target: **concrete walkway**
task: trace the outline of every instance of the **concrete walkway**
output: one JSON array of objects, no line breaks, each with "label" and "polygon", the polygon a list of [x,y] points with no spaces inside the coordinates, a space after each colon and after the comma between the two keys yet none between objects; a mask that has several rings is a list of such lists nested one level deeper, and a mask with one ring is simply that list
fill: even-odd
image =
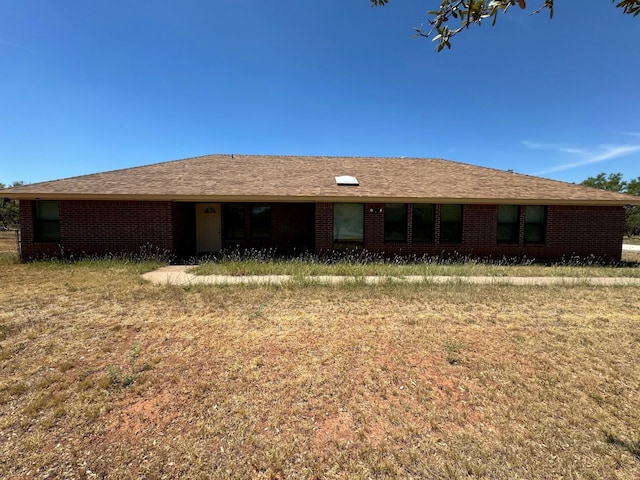
[{"label": "concrete walkway", "polygon": [[640,245],[623,244],[622,249],[624,251],[636,252],[640,252]]},{"label": "concrete walkway", "polygon": [[[640,286],[640,278],[612,277],[518,277],[472,276],[465,277],[455,276],[366,276],[362,277],[336,276],[309,276],[304,279],[316,283],[335,284],[346,282],[372,284],[389,282],[410,283],[438,283],[500,284],[519,285],[599,285],[603,286],[624,285],[635,285]],[[162,267],[154,271],[143,274],[143,278],[155,284],[166,285],[177,285],[184,286],[209,284],[207,285],[253,284],[279,285],[291,282],[295,279],[290,275],[267,275],[245,276],[215,275],[195,275],[189,272],[193,266],[177,265]]]}]

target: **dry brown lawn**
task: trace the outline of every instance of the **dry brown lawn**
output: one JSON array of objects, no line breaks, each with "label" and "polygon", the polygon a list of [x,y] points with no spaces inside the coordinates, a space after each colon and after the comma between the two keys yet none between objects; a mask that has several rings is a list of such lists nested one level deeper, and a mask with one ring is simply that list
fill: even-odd
[{"label": "dry brown lawn", "polygon": [[0,272],[0,478],[341,478],[640,479],[640,287],[523,287],[498,285],[262,286],[181,288],[146,284],[138,275],[146,266],[102,263],[20,265],[5,261]]}]

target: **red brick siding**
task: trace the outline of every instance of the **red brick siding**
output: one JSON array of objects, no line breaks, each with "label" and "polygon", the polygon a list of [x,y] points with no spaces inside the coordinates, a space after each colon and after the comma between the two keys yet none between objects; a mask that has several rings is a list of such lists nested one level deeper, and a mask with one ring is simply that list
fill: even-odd
[{"label": "red brick siding", "polygon": [[[524,208],[521,209],[520,236],[517,244],[497,244],[497,205],[463,205],[463,238],[460,244],[445,244],[439,242],[439,206],[436,207],[435,223],[436,239],[433,243],[413,243],[412,238],[412,204],[408,205],[408,233],[406,242],[384,242],[384,204],[366,203],[365,208],[364,234],[365,250],[388,255],[424,255],[434,255],[444,253],[479,256],[503,257],[527,257],[542,260],[556,260],[574,255],[585,257],[590,255],[616,260],[620,260],[624,221],[624,208],[618,207],[547,206],[546,239],[545,244],[525,244],[523,240],[524,224]],[[316,204],[316,253],[324,253],[331,249],[333,236],[331,203]]]},{"label": "red brick siding", "polygon": [[370,251],[384,251],[384,204],[375,203],[369,203],[364,205],[364,249]]},{"label": "red brick siding", "polygon": [[22,258],[29,259],[44,256],[57,256],[129,252],[136,253],[143,247],[150,246],[170,252],[174,251],[173,239],[172,208],[171,202],[96,201],[59,201],[60,237],[59,242],[35,242],[34,237],[33,201],[21,201]]},{"label": "red brick siding", "polygon": [[329,252],[333,249],[333,203],[322,202],[322,203],[315,203],[315,249],[317,254],[323,254]]},{"label": "red brick siding", "polygon": [[625,215],[623,207],[581,207],[553,206],[548,208],[547,233],[547,247],[550,254],[556,251],[570,252],[580,256],[594,255],[598,257],[603,256],[619,259],[621,254],[622,241],[624,231]]},{"label": "red brick siding", "polygon": [[494,205],[463,205],[463,235],[462,244],[465,250],[471,248],[487,251],[496,247],[497,239],[497,207]]},{"label": "red brick siding", "polygon": [[[547,206],[546,241],[542,244],[523,244],[523,208],[521,214],[520,237],[517,244],[496,244],[497,205],[463,205],[463,238],[461,244],[440,244],[439,239],[439,208],[436,208],[436,241],[432,243],[413,243],[412,238],[412,204],[408,205],[408,234],[406,242],[384,243],[384,204],[371,203],[364,205],[364,246],[367,250],[387,254],[427,254],[454,253],[498,257],[524,256],[537,259],[557,259],[573,255],[603,257],[620,260],[624,223],[624,208],[618,207]],[[57,243],[34,242],[34,218],[32,201],[20,201],[20,212],[23,259],[45,256],[138,252],[142,246],[150,245],[186,257],[195,253],[195,207],[193,203],[115,201],[59,201],[61,239]],[[324,202],[314,204],[272,204],[272,239],[263,243],[251,242],[247,225],[247,237],[241,246],[256,247],[275,247],[280,251],[299,251],[305,247],[320,253],[331,251],[333,247],[333,204]],[[222,241],[224,246],[234,248],[238,241],[227,242]]]}]

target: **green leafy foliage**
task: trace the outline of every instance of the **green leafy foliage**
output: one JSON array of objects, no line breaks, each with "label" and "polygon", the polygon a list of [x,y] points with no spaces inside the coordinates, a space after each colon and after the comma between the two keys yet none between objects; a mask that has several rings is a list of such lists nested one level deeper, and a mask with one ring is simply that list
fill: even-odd
[{"label": "green leafy foliage", "polygon": [[604,190],[616,192],[626,192],[627,181],[623,181],[623,173],[610,173],[608,175],[602,172],[594,177],[589,177],[582,182],[581,185],[587,186]]},{"label": "green leafy foliage", "polygon": [[[582,182],[581,185],[605,190],[614,192],[623,193],[636,196],[640,196],[640,177],[627,181],[623,180],[623,173],[613,173],[607,174],[603,172],[594,177],[589,177]],[[640,234],[640,206],[636,205],[627,205],[625,208],[625,234],[629,237]]]},{"label": "green leafy foliage", "polygon": [[[16,200],[12,200],[7,198],[3,198],[0,192],[0,229],[16,228],[19,224],[19,202]],[[11,187],[19,186],[24,184],[24,182],[19,181],[13,183]],[[0,190],[9,187],[0,182]]]},{"label": "green leafy foliage", "polygon": [[[442,0],[438,9],[426,12],[429,16],[427,28],[419,27],[414,27],[417,37],[432,37],[433,42],[438,42],[437,51],[441,51],[445,48],[451,48],[451,38],[467,29],[473,24],[480,26],[484,20],[490,20],[492,25],[495,25],[499,14],[507,12],[509,8],[517,4],[522,10],[527,8],[525,0]],[[623,13],[636,16],[640,13],[640,0],[622,0],[614,6],[622,9]],[[551,19],[554,13],[554,0],[538,0],[542,4],[530,14],[534,15],[547,8]],[[390,0],[370,0],[372,6],[385,6]]]}]

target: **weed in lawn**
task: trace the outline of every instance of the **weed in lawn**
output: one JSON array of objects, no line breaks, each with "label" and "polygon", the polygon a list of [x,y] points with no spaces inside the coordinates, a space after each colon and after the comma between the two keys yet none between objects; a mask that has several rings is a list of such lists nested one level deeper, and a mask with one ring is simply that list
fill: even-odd
[{"label": "weed in lawn", "polygon": [[460,342],[456,340],[451,338],[446,338],[444,345],[448,364],[454,365],[460,363],[461,360],[460,355],[464,349],[464,345]]},{"label": "weed in lawn", "polygon": [[117,386],[121,385],[121,376],[122,374],[121,369],[118,368],[113,366],[109,366],[106,371],[106,374],[109,380],[109,385],[113,386]]},{"label": "weed in lawn", "polygon": [[132,371],[133,371],[136,363],[140,355],[140,352],[141,348],[139,343],[135,342],[131,347],[128,353],[129,366]]},{"label": "weed in lawn", "polygon": [[260,319],[264,319],[263,312],[264,308],[266,307],[266,303],[261,303],[249,312],[247,316],[250,321],[254,321]]},{"label": "weed in lawn", "polygon": [[122,369],[114,366],[109,366],[107,369],[106,374],[109,381],[109,385],[113,387],[128,387],[134,384],[134,383],[139,376],[142,370],[138,369],[136,365],[140,355],[141,348],[139,343],[135,342],[130,348],[127,354],[128,364],[126,369]]}]

